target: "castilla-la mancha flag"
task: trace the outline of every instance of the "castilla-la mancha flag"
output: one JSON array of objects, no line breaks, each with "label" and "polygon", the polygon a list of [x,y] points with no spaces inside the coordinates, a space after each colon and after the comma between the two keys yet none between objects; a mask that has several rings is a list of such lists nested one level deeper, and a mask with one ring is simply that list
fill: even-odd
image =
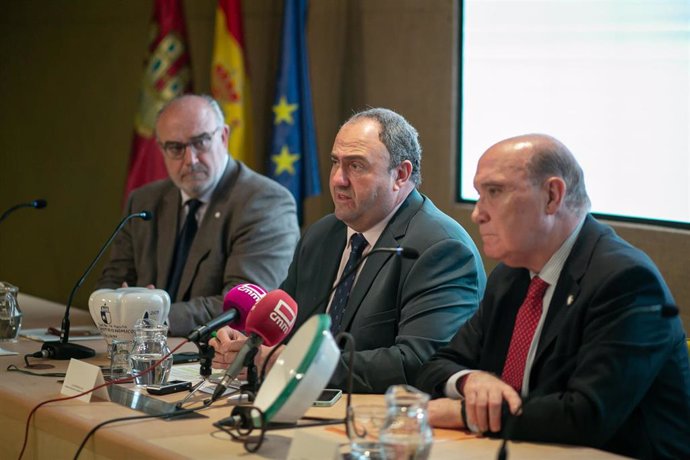
[{"label": "castilla-la mancha flag", "polygon": [[262,161],[254,155],[253,137],[251,119],[251,108],[250,89],[243,34],[241,10],[241,0],[218,0],[215,21],[215,30],[211,72],[211,91],[214,98],[218,101],[224,112],[226,122],[230,127],[230,134],[228,149],[233,158],[241,161],[256,170],[262,166]]},{"label": "castilla-la mancha flag", "polygon": [[157,144],[154,131],[156,115],[163,105],[174,97],[192,90],[189,52],[181,0],[155,0],[151,27],[150,40],[140,91],[137,113],[135,117],[135,128],[130,159],[125,194],[125,198],[134,189],[149,182],[167,177],[167,173],[161,152]]}]

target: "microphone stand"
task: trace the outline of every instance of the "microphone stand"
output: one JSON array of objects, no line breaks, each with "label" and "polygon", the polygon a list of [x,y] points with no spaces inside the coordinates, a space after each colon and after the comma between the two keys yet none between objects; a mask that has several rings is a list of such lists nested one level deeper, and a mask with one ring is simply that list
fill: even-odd
[{"label": "microphone stand", "polygon": [[[304,428],[344,424],[349,438],[350,433],[347,421],[350,413],[353,378],[352,372],[354,361],[354,339],[348,332],[340,332],[336,338],[336,344],[344,340],[349,352],[346,405],[344,418],[328,418],[309,416],[302,416],[302,420],[309,421],[305,423],[288,423],[268,422],[262,410],[255,406],[247,405],[236,406],[232,411],[231,416],[214,423],[214,426],[228,433],[233,439],[242,442],[247,452],[253,453],[258,451],[265,439],[266,432],[275,430]],[[265,378],[267,364],[274,351],[278,349],[280,342],[267,356],[262,367],[261,382]],[[253,412],[258,413],[260,424],[256,427],[252,416]],[[254,440],[251,435],[255,428],[259,429],[259,433]]]},{"label": "microphone stand", "polygon": [[151,213],[147,211],[143,211],[125,216],[121,221],[88,267],[79,279],[71,291],[66,305],[65,314],[62,321],[61,328],[61,338],[59,342],[54,343],[48,342],[44,343],[41,350],[46,358],[50,358],[58,360],[67,360],[72,358],[79,359],[89,358],[95,356],[95,350],[85,346],[77,344],[69,343],[70,319],[70,310],[74,296],[110,244],[111,244],[115,237],[130,219],[137,217],[147,220],[151,220]]},{"label": "microphone stand", "polygon": [[[345,339],[350,354],[348,364],[346,411],[345,417],[336,419],[328,419],[317,417],[305,416],[301,419],[313,422],[301,424],[268,422],[263,411],[255,406],[243,405],[234,407],[231,416],[214,423],[214,426],[226,432],[234,439],[244,443],[245,450],[252,453],[258,451],[264,441],[266,432],[271,430],[288,429],[344,424],[349,438],[350,432],[347,422],[351,409],[351,398],[353,383],[353,370],[355,350],[354,339],[348,332],[340,332],[336,337],[336,344]],[[404,247],[383,247],[373,249],[368,253],[362,256],[352,268],[342,274],[334,286],[316,304],[317,308],[326,301],[335,290],[339,286],[355,273],[368,257],[377,253],[390,253],[406,258],[415,259],[419,257],[418,251],[412,248]],[[250,444],[250,436],[255,427],[254,420],[251,415],[253,411],[258,413],[260,421],[258,438],[255,445]],[[265,377],[267,364],[273,354],[287,338],[287,336],[273,348],[266,358],[262,367],[261,380],[259,386]]]}]

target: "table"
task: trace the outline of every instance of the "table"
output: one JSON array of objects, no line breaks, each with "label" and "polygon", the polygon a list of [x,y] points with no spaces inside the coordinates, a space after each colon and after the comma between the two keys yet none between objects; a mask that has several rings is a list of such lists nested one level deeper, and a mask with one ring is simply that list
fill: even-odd
[{"label": "table", "polygon": [[[232,408],[228,403],[219,402],[210,409],[203,412],[206,418],[169,420],[144,420],[121,422],[103,427],[92,436],[81,455],[81,459],[159,458],[174,459],[201,458],[205,460],[220,458],[267,459],[284,459],[287,455],[296,429],[270,431],[258,453],[248,454],[240,443],[232,441],[227,434],[213,427],[212,423],[229,415]],[[88,403],[71,400],[48,404],[37,411],[30,426],[28,447],[24,459],[72,458],[86,434],[95,425],[106,420],[142,414],[113,402],[95,401]],[[9,363],[23,367],[23,354],[40,350],[40,343],[22,338],[16,343],[2,343],[3,348],[19,352],[17,356],[0,357],[0,444],[3,458],[17,458],[23,440],[25,421],[31,409],[40,402],[60,396],[61,383],[58,378],[36,377],[6,370]],[[481,438],[456,430],[435,430],[430,459],[462,458],[473,459],[494,459],[501,441]],[[622,458],[612,454],[588,448],[525,443],[509,443],[509,459],[545,458],[564,459],[574,458],[605,459]],[[26,327],[58,326],[64,312],[64,306],[20,293],[19,299]],[[345,444],[347,440],[342,425],[299,429],[315,436],[333,440]],[[346,396],[331,408],[311,408],[307,415],[323,417],[344,417]],[[86,361],[105,366],[105,342],[91,340],[87,345],[97,350],[97,356]],[[71,315],[73,325],[90,324],[89,313],[74,308]],[[382,395],[353,395],[353,403],[382,402]],[[68,361],[46,361],[56,368],[43,372],[66,371]],[[181,399],[180,394],[161,397],[169,402]],[[197,348],[192,344],[186,344],[181,350],[193,351]]]}]

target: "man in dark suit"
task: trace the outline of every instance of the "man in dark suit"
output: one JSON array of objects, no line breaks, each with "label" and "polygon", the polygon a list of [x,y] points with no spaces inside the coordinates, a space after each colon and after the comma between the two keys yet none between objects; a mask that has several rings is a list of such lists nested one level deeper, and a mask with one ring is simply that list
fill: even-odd
[{"label": "man in dark suit", "polygon": [[[321,219],[308,229],[299,243],[287,276],[281,287],[298,301],[299,309],[294,331],[314,314],[328,312],[333,320],[332,332],[348,331],[355,338],[354,392],[382,393],[391,385],[412,382],[419,368],[437,349],[448,341],[456,329],[476,310],[485,286],[484,269],[477,249],[469,236],[459,224],[436,208],[430,199],[419,193],[421,152],[416,130],[400,115],[385,109],[371,109],[355,115],[342,126],[335,140],[331,156],[330,188],[336,212]],[[355,278],[342,284],[352,286],[347,292],[339,288],[329,297],[329,292],[347,270],[352,254],[388,247],[410,248],[420,253],[417,259],[399,258],[389,253],[373,253],[366,260]],[[227,366],[244,342],[244,336],[226,327],[218,333],[216,366]],[[344,355],[331,381],[332,386],[345,388],[348,356]]]},{"label": "man in dark suit", "polygon": [[[147,210],[153,213],[152,221],[131,220],[113,243],[110,259],[97,286],[113,288],[123,285],[156,286],[168,290],[172,299],[169,321],[171,335],[183,335],[221,313],[224,294],[236,284],[255,283],[267,289],[274,289],[284,278],[299,235],[294,199],[284,187],[269,179],[256,173],[228,155],[227,148],[230,130],[216,101],[207,96],[185,95],[173,100],[162,109],[156,121],[156,136],[162,151],[169,178],[146,185],[132,192],[125,210],[126,214]],[[190,237],[186,252],[180,249],[189,222],[197,229]]]},{"label": "man in dark suit", "polygon": [[486,255],[502,262],[490,275],[480,309],[421,370],[416,385],[437,397],[448,396],[431,402],[429,419],[437,427],[466,427],[479,432],[499,433],[512,439],[585,445],[641,458],[690,458],[690,374],[685,337],[670,291],[651,259],[590,216],[582,171],[570,151],[556,139],[543,135],[527,135],[500,141],[481,156],[474,181],[479,197],[472,216],[479,227]]}]

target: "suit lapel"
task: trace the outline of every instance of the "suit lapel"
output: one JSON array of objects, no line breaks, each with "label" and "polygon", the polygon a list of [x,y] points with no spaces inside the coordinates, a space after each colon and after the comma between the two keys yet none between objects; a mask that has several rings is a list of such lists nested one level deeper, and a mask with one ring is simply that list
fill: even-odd
[{"label": "suit lapel", "polygon": [[509,270],[506,276],[497,285],[497,291],[492,299],[486,298],[482,301],[497,306],[486,320],[490,328],[490,332],[486,334],[486,340],[480,361],[482,368],[501,376],[507,355],[514,328],[517,315],[526,295],[530,281],[529,271],[525,269],[513,269],[504,266],[500,268]]},{"label": "suit lapel", "polygon": [[[334,220],[334,228],[325,233],[329,235],[327,244],[323,245],[321,249],[316,251],[314,256],[310,257],[310,261],[300,264],[304,267],[310,266],[310,271],[306,276],[307,284],[304,291],[308,289],[311,294],[306,302],[300,303],[299,317],[307,318],[318,313],[325,313],[330,299],[329,292],[335,282],[343,251],[346,245],[347,233],[347,228],[340,220]],[[324,280],[319,283],[315,280]],[[316,260],[311,261],[312,257]]]},{"label": "suit lapel", "polygon": [[[382,253],[373,255],[367,259],[353,288],[343,317],[342,330],[348,330],[355,315],[362,305],[364,299],[384,266],[394,255]],[[389,222],[376,243],[373,249],[384,247],[398,247],[400,239],[404,238],[410,220],[418,211],[423,203],[423,199],[417,190],[413,190]]]},{"label": "suit lapel", "polygon": [[[174,185],[163,195],[162,204],[158,209],[157,224],[157,265],[160,269],[156,276],[156,287],[166,289],[178,231],[179,219],[179,215],[181,204],[180,191]],[[170,299],[174,302],[176,299]]]},{"label": "suit lapel", "polygon": [[239,165],[230,159],[213,193],[203,218],[199,225],[187,258],[180,282],[178,293],[178,298],[182,299],[189,289],[194,279],[200,263],[205,259],[211,250],[211,244],[213,237],[220,234],[220,224],[230,220],[221,214],[222,209],[230,209],[222,204],[225,200],[229,199],[239,174]]},{"label": "suit lapel", "polygon": [[588,215],[568,258],[565,263],[552,298],[542,332],[534,364],[541,358],[562,329],[570,308],[577,308],[578,296],[580,288],[579,284],[587,269],[594,247],[606,228],[597,223],[592,217]]}]

